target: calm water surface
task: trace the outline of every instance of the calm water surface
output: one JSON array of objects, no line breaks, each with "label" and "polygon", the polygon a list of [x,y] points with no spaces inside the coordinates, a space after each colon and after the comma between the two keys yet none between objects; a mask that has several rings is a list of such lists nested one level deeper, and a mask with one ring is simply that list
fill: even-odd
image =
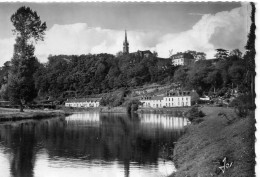
[{"label": "calm water surface", "polygon": [[183,128],[187,123],[187,119],[182,117],[181,114],[172,115],[160,114],[142,114],[129,116],[122,114],[100,114],[97,112],[90,112],[86,113],[79,113],[63,118],[52,119],[37,121],[29,121],[0,124],[0,177],[103,177],[161,177],[169,175],[175,170],[173,162],[165,158],[166,154],[169,153],[175,142],[183,132]]}]

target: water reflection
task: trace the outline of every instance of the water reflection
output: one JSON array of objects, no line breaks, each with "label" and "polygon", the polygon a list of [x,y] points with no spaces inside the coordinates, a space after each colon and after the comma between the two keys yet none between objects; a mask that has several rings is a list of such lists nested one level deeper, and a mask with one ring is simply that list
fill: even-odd
[{"label": "water reflection", "polygon": [[162,150],[162,145],[169,144],[171,147],[183,131],[183,126],[187,125],[187,121],[185,118],[159,114],[144,114],[128,116],[121,114],[100,114],[96,112],[90,112],[86,113],[74,114],[65,118],[36,121],[30,121],[0,124],[0,162],[5,164],[0,166],[1,173],[5,176],[24,177],[38,177],[63,176],[61,177],[82,176],[116,176],[120,177],[125,176],[147,176],[151,177],[156,176],[165,176],[171,173],[174,169],[173,163],[169,160],[161,159],[160,154]]}]

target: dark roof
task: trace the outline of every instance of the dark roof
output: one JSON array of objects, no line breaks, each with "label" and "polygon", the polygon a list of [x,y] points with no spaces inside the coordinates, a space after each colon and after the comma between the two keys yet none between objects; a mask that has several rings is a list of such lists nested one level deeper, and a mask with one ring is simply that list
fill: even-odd
[{"label": "dark roof", "polygon": [[79,98],[75,99],[69,99],[65,102],[67,103],[78,102],[98,102],[102,99],[100,98]]},{"label": "dark roof", "polygon": [[147,97],[142,97],[141,100],[163,100],[163,96],[151,96],[153,97],[149,96]]},{"label": "dark roof", "polygon": [[168,93],[167,92],[167,96],[175,97],[176,95],[176,97],[181,96],[191,96],[192,91],[173,91]]},{"label": "dark roof", "polygon": [[131,54],[139,54],[137,53],[148,54],[146,53],[151,54],[153,53],[149,50],[146,50],[142,51],[138,50],[138,51],[130,53]]},{"label": "dark roof", "polygon": [[169,58],[176,59],[183,58],[190,59],[194,59],[193,55],[192,55],[189,53],[178,53],[173,55]]},{"label": "dark roof", "polygon": [[165,58],[157,57],[157,59],[162,61],[166,60],[166,61],[170,60],[171,62],[171,59],[169,58]]},{"label": "dark roof", "polygon": [[163,96],[153,96],[155,97],[151,97],[151,100],[163,100]]},{"label": "dark roof", "polygon": [[150,50],[146,50],[142,51],[138,50],[137,52],[148,53],[152,54],[152,52]]}]

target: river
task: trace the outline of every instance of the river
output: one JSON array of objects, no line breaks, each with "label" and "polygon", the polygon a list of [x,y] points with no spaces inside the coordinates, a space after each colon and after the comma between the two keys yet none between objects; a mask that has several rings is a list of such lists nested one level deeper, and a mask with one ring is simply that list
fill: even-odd
[{"label": "river", "polygon": [[159,114],[140,114],[128,115],[111,113],[107,114],[95,112],[88,112],[84,113],[76,113],[67,117],[42,120],[38,121],[34,120],[0,124],[0,177],[89,177],[164,177],[169,175],[175,170],[173,162],[167,157],[171,152],[174,147],[174,143],[183,134],[184,126],[188,124],[187,120],[179,112],[175,115]]}]

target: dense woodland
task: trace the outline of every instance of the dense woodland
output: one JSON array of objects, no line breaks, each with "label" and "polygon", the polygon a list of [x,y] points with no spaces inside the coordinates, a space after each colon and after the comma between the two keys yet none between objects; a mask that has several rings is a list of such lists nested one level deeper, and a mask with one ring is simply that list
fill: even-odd
[{"label": "dense woodland", "polygon": [[[134,55],[126,55],[116,56],[108,54],[88,55],[82,55],[78,56],[74,55],[69,56],[65,55],[49,56],[47,64],[35,63],[37,69],[34,74],[35,87],[38,92],[38,96],[45,97],[50,96],[54,98],[66,98],[72,96],[82,97],[87,95],[103,93],[113,91],[122,88],[129,89],[146,84],[157,83],[161,84],[180,83],[183,89],[194,89],[200,94],[216,93],[222,95],[232,88],[236,88],[242,92],[246,90],[246,80],[247,72],[245,67],[246,63],[239,50],[235,50],[229,53],[226,50],[227,55],[223,58],[219,58],[219,60],[204,60],[198,61],[189,66],[175,66],[171,65],[171,60],[164,59],[160,59],[155,56],[145,57],[142,58]],[[1,96],[5,98],[6,85],[8,76],[8,72],[10,69],[10,62],[6,62],[0,71]],[[218,50],[216,55],[219,55]]]}]

